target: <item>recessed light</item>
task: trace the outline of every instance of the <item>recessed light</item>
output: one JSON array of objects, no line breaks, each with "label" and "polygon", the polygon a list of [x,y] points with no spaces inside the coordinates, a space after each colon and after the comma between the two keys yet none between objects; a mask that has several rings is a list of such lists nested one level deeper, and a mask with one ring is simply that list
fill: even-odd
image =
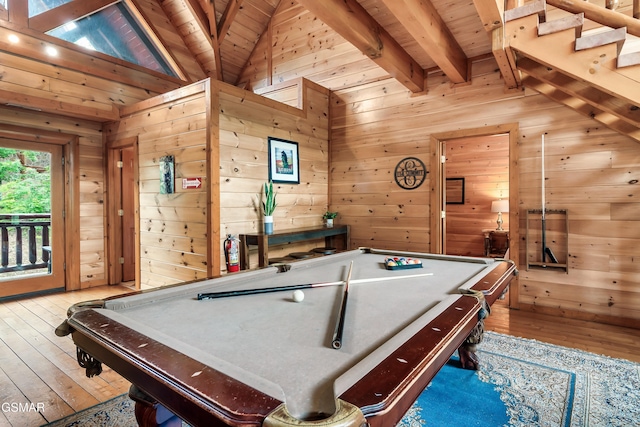
[{"label": "recessed light", "polygon": [[8,37],[9,42],[13,43],[14,44],[18,43],[20,40],[18,36],[14,34],[10,34]]},{"label": "recessed light", "polygon": [[46,46],[45,51],[49,56],[57,56],[58,54],[58,52],[56,48],[51,46]]}]

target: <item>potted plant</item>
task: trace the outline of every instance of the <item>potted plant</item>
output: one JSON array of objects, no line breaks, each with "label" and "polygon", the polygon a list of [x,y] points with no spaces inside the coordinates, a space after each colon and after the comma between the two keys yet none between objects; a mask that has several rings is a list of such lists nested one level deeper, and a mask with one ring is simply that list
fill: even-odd
[{"label": "potted plant", "polygon": [[325,221],[326,228],[327,227],[333,227],[333,222],[334,218],[336,218],[338,214],[338,212],[332,212],[328,211],[324,213],[323,218]]},{"label": "potted plant", "polygon": [[276,193],[274,192],[272,180],[268,182],[264,184],[264,201],[262,202],[264,219],[264,230],[266,234],[273,234],[273,214],[275,209],[277,205],[276,200]]}]

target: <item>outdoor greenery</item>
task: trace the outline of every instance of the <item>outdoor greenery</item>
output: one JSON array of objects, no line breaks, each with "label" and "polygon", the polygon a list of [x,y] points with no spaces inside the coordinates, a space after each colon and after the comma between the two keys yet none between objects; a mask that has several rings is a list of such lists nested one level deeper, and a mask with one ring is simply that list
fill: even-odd
[{"label": "outdoor greenery", "polygon": [[51,212],[50,195],[50,153],[43,152],[0,148],[0,214],[19,213],[47,213]]}]

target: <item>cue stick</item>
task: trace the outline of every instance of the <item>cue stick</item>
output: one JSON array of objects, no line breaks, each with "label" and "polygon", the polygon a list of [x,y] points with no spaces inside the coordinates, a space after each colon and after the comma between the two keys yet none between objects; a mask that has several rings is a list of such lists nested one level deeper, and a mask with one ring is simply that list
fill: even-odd
[{"label": "cue stick", "polygon": [[344,286],[344,291],[340,310],[338,320],[335,331],[333,336],[332,345],[333,349],[340,349],[342,346],[342,338],[344,326],[347,304],[349,287],[353,264],[352,260],[350,266],[348,273]]},{"label": "cue stick", "polygon": [[545,146],[545,142],[544,133],[542,133],[541,138],[541,155],[542,159],[541,164],[541,208],[541,220],[542,242],[542,263],[546,262],[546,235],[545,202],[545,154],[544,150]]},{"label": "cue stick", "polygon": [[544,132],[541,136],[541,144],[542,142],[541,151],[542,160],[541,171],[542,182],[541,185],[542,193],[541,197],[542,203],[541,215],[542,247],[542,262],[545,263],[546,261],[547,254],[553,263],[558,263],[557,259],[550,248],[547,247],[546,242],[546,217],[545,213],[546,209],[545,207],[546,203],[545,196],[546,198],[545,183],[545,154],[544,150],[545,144]]},{"label": "cue stick", "polygon": [[[301,289],[306,289],[319,287],[338,286],[344,284],[344,280],[340,281],[312,283],[261,288],[241,290],[225,291],[206,293],[199,293],[196,299],[201,300],[248,295],[269,293],[285,291],[291,291]],[[422,274],[381,277],[366,279],[356,279],[351,281],[351,284],[362,283],[386,281],[427,276],[433,275],[433,273],[422,273]]]}]

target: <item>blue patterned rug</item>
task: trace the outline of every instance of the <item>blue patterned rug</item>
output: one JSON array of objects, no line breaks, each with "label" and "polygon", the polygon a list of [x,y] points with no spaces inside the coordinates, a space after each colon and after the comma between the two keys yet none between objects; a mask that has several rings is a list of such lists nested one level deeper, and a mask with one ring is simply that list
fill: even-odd
[{"label": "blue patterned rug", "polygon": [[[518,427],[640,427],[640,364],[520,338],[488,332],[478,350],[482,367],[476,372],[457,368],[454,361],[443,368],[406,414],[397,427],[442,427],[446,426],[485,427],[511,426]],[[47,427],[136,427],[133,403],[124,395],[47,425]]]}]

